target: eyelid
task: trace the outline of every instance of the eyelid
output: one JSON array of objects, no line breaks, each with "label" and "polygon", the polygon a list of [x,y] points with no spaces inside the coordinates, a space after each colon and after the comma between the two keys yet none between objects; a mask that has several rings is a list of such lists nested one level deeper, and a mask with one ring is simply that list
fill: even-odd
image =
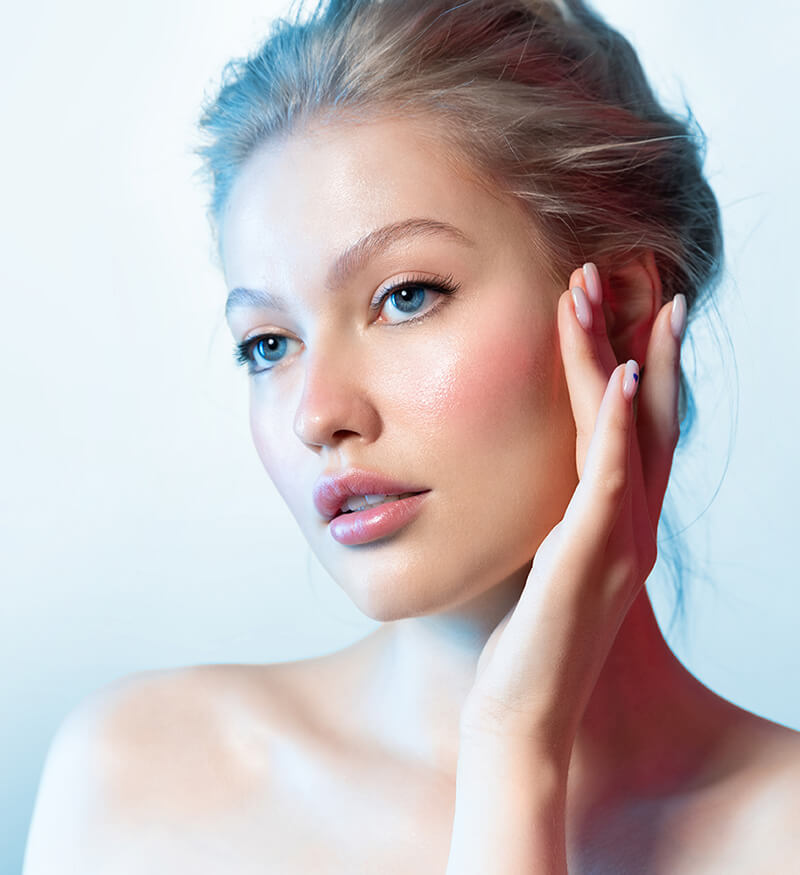
[{"label": "eyelid", "polygon": [[284,329],[274,328],[259,328],[253,332],[246,334],[241,341],[236,344],[237,347],[246,345],[251,341],[261,340],[266,337],[284,337],[287,339],[297,339],[291,333],[287,333]]},{"label": "eyelid", "polygon": [[445,276],[433,274],[410,274],[387,283],[375,294],[370,304],[370,310],[379,311],[385,299],[392,293],[411,285],[426,286],[441,294],[452,294],[458,291],[460,285],[455,280],[452,274]]}]

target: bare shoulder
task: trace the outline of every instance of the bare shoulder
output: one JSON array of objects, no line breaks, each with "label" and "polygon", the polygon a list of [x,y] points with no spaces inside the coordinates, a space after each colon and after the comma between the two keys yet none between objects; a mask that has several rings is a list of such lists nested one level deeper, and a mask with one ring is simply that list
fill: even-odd
[{"label": "bare shoulder", "polygon": [[730,750],[731,757],[741,757],[741,766],[728,786],[732,803],[731,815],[727,827],[730,840],[727,844],[730,854],[728,861],[730,872],[766,871],[793,871],[800,855],[800,834],[797,829],[797,813],[800,808],[800,733],[769,720],[747,713],[738,736],[734,735]]},{"label": "bare shoulder", "polygon": [[726,744],[729,761],[733,764],[738,760],[743,765],[739,773],[745,782],[779,793],[800,794],[800,732],[747,711],[741,711],[741,718],[737,723]]},{"label": "bare shoulder", "polygon": [[793,854],[793,866],[800,851],[800,834],[797,829],[797,813],[800,808],[800,732],[755,715],[749,715],[743,743],[744,757],[751,750],[749,767],[743,770],[744,779],[743,787],[751,792],[751,800],[747,807],[751,827],[762,827],[764,836],[772,836],[774,843],[773,851],[781,855],[790,850]]},{"label": "bare shoulder", "polygon": [[704,770],[702,781],[684,798],[695,802],[687,805],[676,823],[676,845],[689,850],[688,857],[694,863],[689,866],[677,865],[670,871],[743,873],[757,871],[792,871],[800,852],[800,834],[797,830],[797,812],[800,808],[800,733],[741,709],[735,709],[737,716],[708,756],[709,769]]},{"label": "bare shoulder", "polygon": [[96,759],[105,781],[104,794],[110,806],[134,817],[140,807],[151,815],[160,812],[163,817],[212,815],[241,801],[266,778],[273,737],[284,729],[288,705],[275,695],[271,666],[218,665],[196,667],[136,676],[107,691],[96,727]]},{"label": "bare shoulder", "polygon": [[58,872],[95,873],[103,870],[101,847],[124,842],[126,832],[135,833],[145,824],[197,824],[245,806],[263,794],[270,777],[271,754],[276,739],[292,732],[292,702],[279,680],[280,664],[260,666],[234,665],[204,666],[136,674],[106,686],[85,699],[64,720],[51,743],[41,780],[28,841],[25,875]]}]

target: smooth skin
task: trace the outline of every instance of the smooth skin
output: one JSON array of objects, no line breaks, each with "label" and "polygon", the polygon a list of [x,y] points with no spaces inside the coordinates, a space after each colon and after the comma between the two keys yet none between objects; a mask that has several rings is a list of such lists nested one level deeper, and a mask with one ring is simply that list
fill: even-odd
[{"label": "smooth skin", "polygon": [[[577,430],[576,461],[580,481],[562,519],[541,543],[519,602],[493,632],[479,658],[476,680],[462,711],[462,747],[474,762],[460,768],[454,835],[447,873],[567,872],[564,813],[570,754],[580,720],[617,631],[657,559],[656,530],[679,432],[678,409],[680,341],[671,328],[673,302],[664,305],[656,318],[647,351],[647,381],[643,385],[636,422],[632,403],[640,372],[634,360],[619,366],[606,334],[595,265],[589,264],[581,276],[573,276],[572,301],[566,292],[559,302],[559,337]],[[519,774],[542,775],[536,792],[522,792]],[[481,763],[486,759],[495,764],[496,780]],[[594,307],[583,289],[593,286]],[[640,448],[637,424],[643,435]]]},{"label": "smooth skin", "polygon": [[[481,185],[441,147],[433,123],[386,119],[306,130],[256,152],[240,171],[224,220],[223,251],[227,287],[268,288],[285,297],[288,309],[237,306],[227,320],[236,343],[270,331],[291,338],[281,369],[251,376],[251,429],[259,457],[324,567],[364,613],[383,622],[373,634],[336,653],[286,664],[207,666],[137,675],[103,689],[68,716],[50,749],[31,831],[24,875],[167,872],[216,873],[404,873],[467,875],[475,864],[499,875],[519,864],[534,871],[688,873],[791,872],[800,854],[796,827],[800,782],[799,734],[739,709],[706,689],[673,656],[661,634],[642,583],[655,559],[654,535],[674,451],[678,354],[652,253],[644,252],[593,282],[591,266],[553,281],[518,206]],[[353,549],[334,542],[310,501],[319,474],[357,464],[430,487],[425,512],[393,537]],[[455,225],[472,244],[433,234],[399,240],[330,290],[325,281],[337,254],[375,229],[415,216]],[[368,304],[384,284],[418,273],[454,276],[461,288],[448,299],[431,294],[417,323],[390,301],[377,314]],[[637,396],[629,402],[620,393],[624,361],[645,363]],[[593,318],[589,334],[578,322],[569,288],[587,291]]]}]

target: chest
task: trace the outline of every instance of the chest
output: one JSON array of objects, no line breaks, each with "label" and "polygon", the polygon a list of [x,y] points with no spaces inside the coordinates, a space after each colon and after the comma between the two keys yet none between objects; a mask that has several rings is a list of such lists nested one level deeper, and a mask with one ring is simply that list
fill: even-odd
[{"label": "chest", "polygon": [[[212,824],[162,829],[160,838],[151,833],[148,848],[158,865],[153,871],[191,872],[196,875],[310,875],[442,875],[446,870],[453,811],[452,803],[436,794],[426,795],[422,786],[400,781],[385,786],[376,775],[353,779],[347,787],[307,775],[284,793],[274,793],[259,804],[252,803]],[[569,875],[618,875],[648,872],[654,875],[730,875],[763,871],[764,856],[726,835],[706,833],[701,822],[691,831],[677,827],[674,813],[653,809],[632,815],[603,818],[590,830],[570,837],[568,851]],[[113,869],[113,875],[131,875],[151,870],[142,867],[144,847],[139,843],[134,855],[125,855],[133,868]],[[380,782],[380,792],[375,791],[374,782]]]},{"label": "chest", "polygon": [[411,766],[393,763],[381,757],[317,756],[283,759],[279,772],[273,775],[270,826],[270,859],[275,861],[274,871],[290,875],[313,872],[322,875],[398,874],[442,875],[446,868],[455,801],[455,787]]},{"label": "chest", "polygon": [[194,875],[363,875],[442,875],[446,870],[454,806],[454,792],[444,783],[416,774],[414,768],[401,768],[376,759],[355,761],[343,756],[321,756],[291,747],[272,760],[269,773],[252,782],[250,791],[234,804],[226,803],[224,810],[182,817],[179,811],[174,818],[154,817],[151,822],[130,824],[129,839],[114,844],[101,870],[108,875],[139,875],[146,871],[190,872]]},{"label": "chest", "polygon": [[[272,875],[409,875],[443,875],[446,869],[455,804],[455,786],[406,763],[393,763],[383,756],[351,755],[329,746],[321,748],[290,744],[271,759],[268,772],[253,780],[255,790],[231,807],[208,818],[160,823],[149,828],[147,844],[138,841],[124,856],[113,854],[120,865],[104,868],[108,875],[126,875],[148,871],[145,858],[154,862],[153,871],[190,872],[199,875]],[[729,794],[701,799],[672,799],[601,809],[589,817],[567,822],[569,873],[614,873],[665,873],[683,875],[763,871],[740,815],[735,817]]]}]

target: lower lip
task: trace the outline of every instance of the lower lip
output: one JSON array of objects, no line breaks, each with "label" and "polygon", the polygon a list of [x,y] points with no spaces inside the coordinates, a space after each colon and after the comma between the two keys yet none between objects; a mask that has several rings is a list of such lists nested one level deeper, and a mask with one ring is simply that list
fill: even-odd
[{"label": "lower lip", "polygon": [[351,513],[341,514],[330,521],[329,528],[332,537],[338,542],[345,545],[352,545],[368,543],[394,533],[415,518],[430,491]]}]

